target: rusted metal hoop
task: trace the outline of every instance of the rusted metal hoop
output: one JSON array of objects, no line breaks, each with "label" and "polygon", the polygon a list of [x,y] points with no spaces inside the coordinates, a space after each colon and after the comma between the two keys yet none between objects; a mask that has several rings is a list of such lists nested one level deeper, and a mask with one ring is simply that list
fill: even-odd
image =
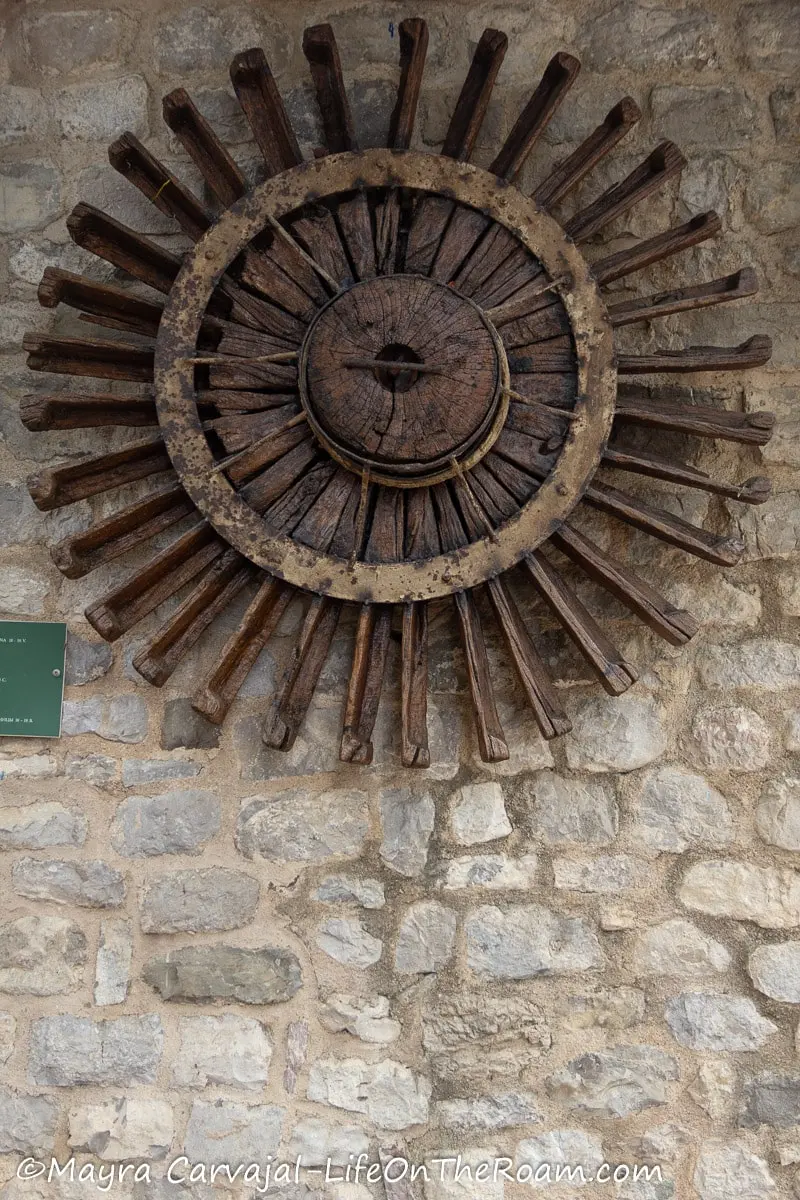
[{"label": "rusted metal hoop", "polygon": [[[582,496],[599,462],[613,419],[616,377],[611,328],[599,290],[583,257],[558,224],[525,196],[482,169],[441,156],[377,149],[356,153],[343,153],[308,162],[270,179],[225,211],[187,256],[170,293],[160,325],[155,354],[155,384],[158,415],[171,461],[192,501],[224,539],[253,562],[298,587],[344,600],[390,602],[431,599],[474,587],[510,568],[557,529]],[[569,434],[556,467],[531,500],[491,538],[487,536],[457,551],[425,560],[384,564],[352,563],[317,552],[288,538],[268,535],[262,518],[247,505],[221,473],[213,474],[214,461],[197,413],[192,358],[208,299],[229,264],[267,226],[269,217],[279,219],[307,202],[358,187],[395,187],[399,186],[445,194],[483,211],[510,230],[539,259],[552,279],[571,321],[578,358],[578,397]]]}]

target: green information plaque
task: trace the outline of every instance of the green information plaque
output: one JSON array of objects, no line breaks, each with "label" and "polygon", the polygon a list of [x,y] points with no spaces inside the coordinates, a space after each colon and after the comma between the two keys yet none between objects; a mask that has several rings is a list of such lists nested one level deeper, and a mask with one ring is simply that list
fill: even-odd
[{"label": "green information plaque", "polygon": [[59,622],[0,621],[0,736],[60,737],[66,638],[66,624]]}]

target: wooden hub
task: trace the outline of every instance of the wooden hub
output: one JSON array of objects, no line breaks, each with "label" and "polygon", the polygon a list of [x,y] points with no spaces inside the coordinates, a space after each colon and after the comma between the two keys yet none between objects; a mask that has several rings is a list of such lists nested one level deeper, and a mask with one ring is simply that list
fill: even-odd
[{"label": "wooden hub", "polygon": [[418,275],[396,275],[370,279],[335,297],[312,322],[302,348],[299,373],[301,400],[312,428],[334,458],[345,466],[393,486],[412,487],[442,481],[482,458],[498,438],[507,411],[507,366],[505,352],[495,329],[474,303],[451,287]]}]

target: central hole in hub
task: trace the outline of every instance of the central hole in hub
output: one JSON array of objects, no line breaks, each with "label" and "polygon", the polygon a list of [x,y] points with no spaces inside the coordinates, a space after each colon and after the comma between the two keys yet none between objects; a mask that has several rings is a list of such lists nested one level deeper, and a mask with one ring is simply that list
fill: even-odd
[{"label": "central hole in hub", "polygon": [[408,345],[400,343],[393,343],[386,346],[376,355],[376,359],[383,365],[374,369],[375,377],[382,386],[391,392],[405,392],[416,382],[419,376],[419,372],[409,368],[395,366],[391,364],[422,364],[424,360]]}]

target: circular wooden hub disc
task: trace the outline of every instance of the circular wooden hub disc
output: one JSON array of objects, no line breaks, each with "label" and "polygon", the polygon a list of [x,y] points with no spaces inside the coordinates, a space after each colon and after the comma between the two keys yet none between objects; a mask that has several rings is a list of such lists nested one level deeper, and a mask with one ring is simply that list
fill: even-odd
[{"label": "circular wooden hub disc", "polygon": [[313,430],[338,462],[356,471],[369,471],[371,479],[396,486],[413,487],[439,482],[474,464],[491,448],[502,428],[507,408],[508,373],[505,352],[496,331],[474,303],[450,287],[418,275],[396,275],[370,279],[335,297],[315,318],[304,341],[299,371],[301,400]]}]

